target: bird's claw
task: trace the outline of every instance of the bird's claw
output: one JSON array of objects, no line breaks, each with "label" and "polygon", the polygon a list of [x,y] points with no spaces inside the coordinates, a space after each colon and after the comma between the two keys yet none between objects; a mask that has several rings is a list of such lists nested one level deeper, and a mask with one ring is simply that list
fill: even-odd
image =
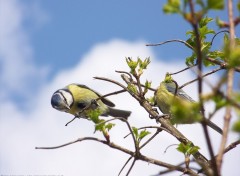
[{"label": "bird's claw", "polygon": [[168,114],[161,114],[163,115],[159,115],[156,119],[157,123],[158,122],[160,118],[169,119],[170,119],[170,115]]},{"label": "bird's claw", "polygon": [[92,99],[91,102],[92,105],[100,106],[96,100],[97,99]]},{"label": "bird's claw", "polygon": [[[152,110],[156,112],[158,114],[157,108],[152,108]],[[149,114],[149,118],[154,119],[155,117]]]}]

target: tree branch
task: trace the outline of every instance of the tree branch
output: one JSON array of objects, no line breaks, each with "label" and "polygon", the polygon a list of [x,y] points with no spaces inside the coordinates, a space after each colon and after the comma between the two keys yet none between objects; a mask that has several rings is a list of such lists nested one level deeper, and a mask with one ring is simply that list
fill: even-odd
[{"label": "tree branch", "polygon": [[[133,94],[131,94],[140,104],[149,114],[151,116],[158,120],[164,128],[168,129],[171,134],[177,139],[181,142],[185,144],[190,143],[194,144],[189,140],[173,126],[169,120],[170,119],[161,118],[157,118],[159,117],[158,113],[154,110],[153,110],[151,105],[150,105],[148,101],[144,100],[141,100],[137,95]],[[209,165],[208,161],[200,152],[196,152],[193,156],[203,168],[205,168],[209,169]],[[131,82],[126,75],[122,75],[123,80],[128,84],[131,84]]]},{"label": "tree branch", "polygon": [[213,160],[212,165],[213,166],[212,168],[214,175],[218,176],[219,175],[217,171],[217,165],[214,156],[214,154],[210,138],[209,133],[207,127],[207,121],[206,121],[204,108],[203,101],[201,97],[203,91],[202,90],[202,78],[203,80],[202,73],[202,59],[201,44],[198,26],[198,21],[196,17],[193,1],[191,0],[189,0],[190,10],[192,18],[191,24],[196,37],[195,41],[196,43],[196,47],[197,63],[199,72],[198,75],[198,92],[200,108],[203,119],[202,121],[202,125],[208,148],[210,155]]},{"label": "tree branch", "polygon": [[[205,77],[214,73],[218,71],[222,70],[222,67],[218,67],[220,68],[217,68],[207,73],[202,75],[202,77]],[[198,78],[195,79],[190,81],[180,86],[179,85],[179,89],[181,89],[186,86],[196,81],[198,81]]]},{"label": "tree branch", "polygon": [[[228,69],[229,68],[229,64],[226,62],[225,62],[215,59],[208,57],[204,59],[206,59],[207,60],[222,67],[224,69]],[[234,70],[238,72],[240,72],[240,67],[234,67]]]},{"label": "tree branch", "polygon": [[[218,169],[219,174],[220,172],[222,167],[222,163],[225,145],[226,145],[228,134],[230,124],[231,116],[231,110],[232,110],[231,106],[228,106],[227,105],[225,114],[224,119],[223,133],[219,150],[217,159]],[[235,30],[233,16],[233,4],[232,0],[228,0],[228,12],[229,24],[230,38],[229,45],[230,51],[234,48],[235,42]],[[232,68],[230,68],[227,72],[227,88],[226,97],[230,98],[232,94],[233,84],[234,69]]]},{"label": "tree branch", "polygon": [[192,50],[194,50],[194,48],[189,44],[185,41],[184,40],[176,39],[171,39],[173,40],[168,40],[160,43],[152,44],[146,44],[146,46],[157,46],[172,42],[177,42],[182,43],[186,46]]},{"label": "tree branch", "polygon": [[[81,138],[77,138],[79,139],[60,145],[51,147],[35,147],[35,149],[56,149],[64,147],[75,143],[84,141],[89,140],[95,141],[106,145],[110,147],[111,148],[116,149],[130,155],[131,156],[135,157],[135,152],[133,152],[112,142],[109,142],[105,140],[97,139],[99,138],[89,137],[85,137]],[[186,173],[190,175],[197,176],[197,174],[193,171],[192,170],[183,168],[179,166],[176,166],[163,162],[154,159],[143,155],[139,155],[137,159],[138,160],[147,161],[145,162],[151,163],[155,165],[161,166],[163,167],[172,168],[178,171]]]}]

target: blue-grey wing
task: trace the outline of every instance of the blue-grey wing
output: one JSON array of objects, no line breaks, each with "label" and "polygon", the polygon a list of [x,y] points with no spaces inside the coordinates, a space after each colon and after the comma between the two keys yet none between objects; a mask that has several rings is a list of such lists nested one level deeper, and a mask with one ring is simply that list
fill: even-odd
[{"label": "blue-grey wing", "polygon": [[[191,102],[196,102],[194,100],[181,89],[178,89],[177,94],[176,92],[176,96],[180,97],[181,98],[187,100]],[[166,83],[166,86],[167,90],[173,94],[175,94],[176,88],[176,86],[174,82],[170,83]]]}]

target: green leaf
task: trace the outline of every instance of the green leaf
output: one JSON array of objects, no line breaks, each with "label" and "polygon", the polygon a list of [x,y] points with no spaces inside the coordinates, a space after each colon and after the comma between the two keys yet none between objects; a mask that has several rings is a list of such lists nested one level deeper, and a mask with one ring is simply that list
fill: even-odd
[{"label": "green leaf", "polygon": [[134,135],[137,140],[139,136],[138,132],[138,129],[136,127],[132,127],[132,130]]},{"label": "green leaf", "polygon": [[112,123],[109,123],[105,125],[105,128],[109,131],[116,125]]},{"label": "green leaf", "polygon": [[[139,62],[139,67],[143,69],[147,69],[147,66],[150,64],[151,60],[150,62],[150,57],[148,57],[144,59],[144,61]],[[140,58],[137,59],[142,60]]]},{"label": "green leaf", "polygon": [[146,80],[144,90],[144,94],[146,94],[147,93],[149,88],[151,88],[151,83],[153,82]]},{"label": "green leaf", "polygon": [[134,73],[136,68],[137,68],[138,64],[138,61],[133,61],[129,56],[128,58],[127,56],[126,61],[130,69],[130,72],[133,74]]},{"label": "green leaf", "polygon": [[223,47],[224,52],[224,56],[226,59],[229,65],[229,67],[236,67],[240,66],[240,46],[237,41],[239,40],[234,40],[236,41],[234,47],[231,47],[230,49],[230,43],[227,37],[224,41],[224,49]]},{"label": "green leaf", "polygon": [[88,116],[91,120],[92,121],[96,124],[100,122],[99,116],[102,114],[100,110],[101,109],[97,109],[93,110],[88,110],[87,113]]},{"label": "green leaf", "polygon": [[150,132],[145,129],[146,130],[142,130],[139,135],[139,140],[141,140],[148,135],[151,134]]},{"label": "green leaf", "polygon": [[132,84],[128,84],[127,89],[128,87],[128,90],[134,94],[137,94],[138,92],[136,86]]},{"label": "green leaf", "polygon": [[156,97],[152,96],[148,98],[146,98],[149,103],[153,106],[155,105],[155,98]]},{"label": "green leaf", "polygon": [[190,35],[191,36],[195,35],[193,31],[191,30],[189,31],[188,32],[187,30],[186,35]]},{"label": "green leaf", "polygon": [[229,56],[228,62],[229,60],[229,66],[232,67],[239,67],[240,65],[240,47],[236,47],[232,49],[231,50]]},{"label": "green leaf", "polygon": [[211,58],[217,59],[218,58],[223,59],[224,57],[224,53],[222,51],[216,50],[214,51],[209,51],[207,56]]},{"label": "green leaf", "polygon": [[225,26],[225,22],[223,21],[218,17],[216,19],[216,23],[219,28],[221,28]]},{"label": "green leaf", "polygon": [[201,148],[197,146],[194,146],[190,148],[187,152],[189,155],[193,155],[198,152],[198,150]]},{"label": "green leaf", "polygon": [[233,128],[233,131],[240,133],[240,120],[236,121],[233,125],[232,130]]},{"label": "green leaf", "polygon": [[210,29],[206,26],[202,26],[204,27],[199,28],[200,37],[203,39],[205,39],[207,34],[215,34],[215,31]]},{"label": "green leaf", "polygon": [[95,126],[95,131],[99,131],[104,132],[105,128],[104,129],[105,125],[104,120],[103,119],[99,120],[99,121]]},{"label": "green leaf", "polygon": [[209,49],[211,48],[211,43],[209,42],[202,42],[201,51],[205,53],[209,53]]},{"label": "green leaf", "polygon": [[180,7],[181,3],[180,5],[180,0],[168,0],[168,1],[163,7],[164,14],[165,13],[169,14],[180,13]]},{"label": "green leaf", "polygon": [[207,7],[208,9],[221,10],[224,8],[224,0],[208,0],[207,3]]},{"label": "green leaf", "polygon": [[173,82],[173,78],[172,77],[169,73],[166,73],[164,81],[165,83],[169,83]]},{"label": "green leaf", "polygon": [[200,5],[201,7],[201,8],[205,9],[205,5],[203,1],[201,0],[196,0],[196,3]]},{"label": "green leaf", "polygon": [[180,143],[177,148],[178,151],[184,154],[187,152],[187,149],[185,144],[181,143]]},{"label": "green leaf", "polygon": [[193,53],[194,54],[189,57],[187,57],[185,62],[187,66],[191,66],[195,64],[196,56],[196,55],[197,54]]},{"label": "green leaf", "polygon": [[202,117],[200,113],[200,108],[199,103],[195,103],[186,101],[182,101],[184,100],[178,98],[174,98],[173,101],[172,105],[170,109],[171,114],[171,122],[174,124],[189,124],[201,121]]},{"label": "green leaf", "polygon": [[203,18],[202,18],[199,23],[200,28],[207,25],[209,22],[213,21],[213,18],[207,17],[207,16]]},{"label": "green leaf", "polygon": [[192,143],[188,143],[185,145],[184,143],[180,143],[177,148],[178,151],[182,153],[186,156],[192,155],[196,153],[200,148],[197,146],[193,146],[193,145]]}]

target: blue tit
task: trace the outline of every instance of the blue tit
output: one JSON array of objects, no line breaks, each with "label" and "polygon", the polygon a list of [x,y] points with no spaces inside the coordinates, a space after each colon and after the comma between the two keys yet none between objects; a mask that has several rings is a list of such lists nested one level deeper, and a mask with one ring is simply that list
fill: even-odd
[{"label": "blue tit", "polygon": [[[197,122],[192,119],[195,119],[190,117],[190,118],[185,119],[183,118],[179,118],[182,120],[177,120],[177,118],[173,115],[172,111],[173,109],[173,105],[177,102],[181,105],[182,105],[184,109],[185,107],[189,108],[193,108],[195,103],[196,104],[197,104],[194,100],[181,89],[176,90],[177,85],[176,84],[172,79],[170,76],[166,77],[164,81],[160,83],[160,85],[157,89],[154,96],[155,105],[157,105],[163,114],[169,114],[171,122],[173,123],[190,124],[195,122]],[[220,128],[215,124],[209,120],[207,120],[207,125],[219,133],[222,134],[222,129]],[[199,109],[197,112],[198,116],[199,114],[200,119],[199,121],[201,121],[202,117],[201,118],[200,112],[198,115]],[[187,113],[190,114],[189,116],[191,116],[191,114]]]},{"label": "blue tit", "polygon": [[115,106],[116,105],[106,98],[97,99],[102,96],[101,95],[95,91],[84,85],[78,84],[71,84],[63,88],[58,90],[52,95],[51,102],[52,107],[60,111],[66,112],[74,115],[75,116],[83,117],[88,118],[89,116],[90,111],[95,110],[99,111],[101,116],[121,117],[127,120],[131,113],[131,111],[128,111],[111,108]]}]

